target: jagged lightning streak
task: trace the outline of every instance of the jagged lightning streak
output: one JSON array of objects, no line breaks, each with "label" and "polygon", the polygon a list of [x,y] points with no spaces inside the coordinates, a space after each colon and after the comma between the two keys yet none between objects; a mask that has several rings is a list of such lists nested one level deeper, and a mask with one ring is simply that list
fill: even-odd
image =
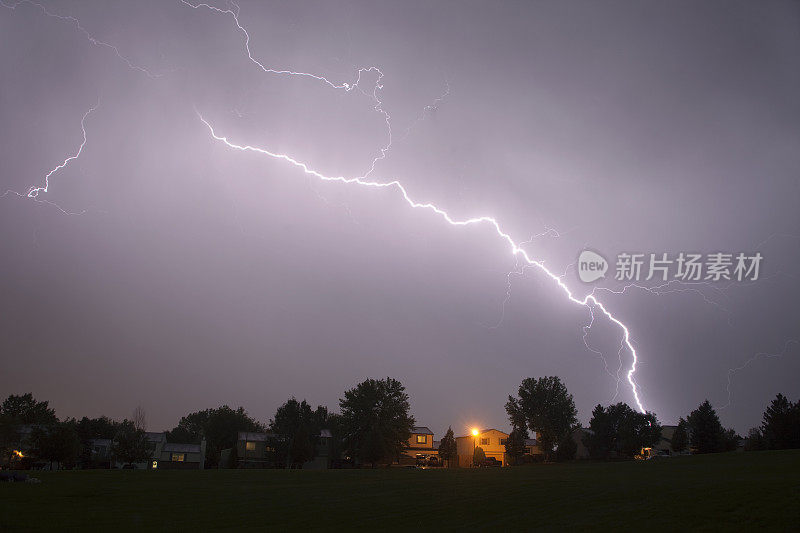
[{"label": "jagged lightning streak", "polygon": [[792,345],[800,345],[800,341],[796,339],[790,339],[785,342],[782,351],[775,353],[762,352],[754,354],[741,365],[737,367],[729,369],[727,373],[727,385],[726,389],[728,397],[727,402],[724,406],[720,407],[720,410],[730,406],[732,399],[732,393],[731,388],[733,375],[746,368],[752,363],[758,359],[764,358],[768,359],[781,358],[786,354]]},{"label": "jagged lightning streak", "polygon": [[79,20],[72,16],[59,15],[50,11],[43,5],[31,0],[20,0],[12,4],[7,4],[2,0],[0,0],[0,6],[14,10],[20,5],[25,4],[36,7],[49,17],[61,20],[63,22],[71,23],[94,45],[112,50],[118,58],[124,62],[130,68],[143,73],[150,78],[159,78],[163,74],[154,74],[145,68],[135,64],[129,59],[121,53],[117,46],[111,44],[100,40],[94,37],[89,31],[84,28]]},{"label": "jagged lightning streak", "polygon": [[[355,88],[372,99],[374,103],[373,109],[383,116],[388,129],[387,142],[380,150],[380,155],[373,159],[368,171],[360,177],[352,178],[327,176],[311,168],[307,165],[285,154],[279,154],[248,145],[243,146],[232,143],[225,137],[218,136],[209,122],[198,112],[198,116],[209,129],[214,138],[237,150],[257,152],[270,157],[283,160],[302,169],[305,174],[326,181],[333,181],[370,187],[385,188],[395,188],[401,192],[406,202],[413,208],[422,208],[431,210],[446,220],[449,224],[458,226],[480,223],[487,223],[493,226],[498,235],[511,245],[513,254],[517,257],[521,257],[527,264],[522,266],[536,266],[559,285],[571,301],[588,308],[592,315],[592,324],[594,320],[593,308],[596,307],[623,331],[623,341],[632,354],[632,363],[627,377],[639,410],[644,411],[633,377],[636,369],[637,356],[627,327],[615,317],[591,293],[582,299],[575,298],[561,278],[545,267],[543,261],[534,261],[522,248],[523,243],[516,244],[509,234],[505,233],[495,219],[490,217],[479,217],[459,221],[452,218],[445,211],[430,203],[419,203],[412,200],[403,186],[398,181],[378,182],[367,179],[375,169],[377,162],[385,158],[392,144],[391,118],[378,97],[378,92],[382,87],[383,72],[378,67],[360,68],[355,83],[335,83],[324,77],[315,74],[285,69],[274,69],[266,66],[253,56],[250,46],[251,37],[240,21],[240,7],[234,2],[229,0],[230,9],[224,9],[204,3],[193,4],[185,0],[179,0],[182,4],[195,9],[204,8],[217,13],[231,16],[237,29],[244,36],[244,47],[250,61],[260,68],[263,72],[272,74],[305,77],[320,81],[332,88],[350,91]],[[378,74],[370,94],[365,93],[360,87],[362,75],[370,71]],[[422,117],[427,110],[434,109],[450,92],[449,82],[444,94],[423,110]],[[606,371],[613,376],[608,369],[606,363]]]},{"label": "jagged lightning streak", "polygon": [[87,135],[85,125],[86,118],[94,111],[96,110],[99,104],[99,102],[85,112],[81,120],[81,128],[83,139],[75,154],[67,157],[63,162],[51,170],[45,175],[43,187],[38,187],[32,186],[27,193],[27,197],[36,199],[41,191],[47,194],[49,187],[49,180],[51,176],[68,165],[72,161],[79,158],[87,142]]},{"label": "jagged lightning streak", "polygon": [[559,275],[545,267],[543,261],[534,260],[502,227],[495,218],[487,216],[474,217],[460,220],[454,218],[445,210],[430,202],[420,202],[413,200],[404,186],[398,181],[380,182],[368,180],[365,176],[359,177],[331,176],[323,174],[286,154],[275,153],[263,148],[233,143],[225,136],[217,134],[214,128],[198,111],[198,116],[214,139],[223,143],[230,148],[240,151],[257,153],[274,159],[283,161],[302,170],[306,174],[323,181],[357,185],[369,188],[396,190],[411,208],[427,210],[434,213],[453,226],[464,226],[482,224],[491,226],[499,237],[509,245],[513,255],[521,258],[529,265],[537,268],[557,285],[571,302],[587,308],[591,311],[598,309],[609,320],[622,330],[622,341],[632,355],[632,364],[627,373],[627,380],[630,385],[637,406],[641,412],[645,412],[634,377],[638,360],[637,352],[632,343],[628,327],[602,304],[592,292],[581,299],[575,296]]},{"label": "jagged lightning streak", "polygon": [[[331,88],[349,92],[356,89],[373,101],[373,109],[381,115],[387,127],[387,143],[379,149],[379,155],[373,159],[369,169],[362,177],[368,177],[375,169],[378,162],[385,159],[392,145],[392,131],[391,116],[383,107],[383,102],[378,98],[378,93],[383,87],[382,82],[384,75],[380,68],[373,66],[361,68],[357,70],[355,82],[351,83],[346,82],[336,83],[323,76],[311,73],[286,69],[274,69],[266,66],[253,56],[250,46],[251,37],[249,33],[239,20],[240,9],[237,3],[232,0],[228,0],[228,4],[234,8],[224,9],[205,3],[193,4],[186,0],[180,0],[181,4],[197,10],[203,8],[219,14],[228,15],[232,18],[237,29],[244,36],[244,47],[250,61],[265,73],[279,75],[303,77],[315,80],[323,83]],[[365,92],[361,86],[362,76],[371,73],[376,76],[371,92]]]},{"label": "jagged lightning streak", "polygon": [[[85,210],[81,212],[77,213],[67,211],[58,205],[50,201],[39,198],[39,194],[43,192],[45,193],[49,192],[50,178],[56,173],[69,165],[69,163],[79,158],[82,153],[87,142],[87,135],[85,123],[88,116],[99,107],[99,101],[87,110],[82,117],[80,123],[82,135],[82,141],[74,154],[68,156],[58,165],[50,170],[44,177],[44,186],[31,186],[28,191],[24,196],[39,202],[48,204],[58,209],[65,214],[71,215],[76,214],[84,214]],[[8,189],[0,198],[7,196],[9,194],[13,194],[22,198],[23,194]]]}]

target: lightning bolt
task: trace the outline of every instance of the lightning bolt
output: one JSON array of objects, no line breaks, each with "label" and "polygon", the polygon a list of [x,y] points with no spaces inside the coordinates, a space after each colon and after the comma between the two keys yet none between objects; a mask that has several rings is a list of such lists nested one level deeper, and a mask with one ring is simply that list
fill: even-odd
[{"label": "lightning bolt", "polygon": [[98,103],[85,112],[80,122],[83,140],[74,155],[69,156],[60,164],[55,167],[46,174],[44,180],[45,183],[43,187],[31,187],[27,193],[27,197],[36,199],[41,191],[47,194],[49,187],[49,180],[51,176],[68,165],[72,161],[78,159],[83,151],[87,141],[87,135],[85,127],[86,118],[98,107],[99,103]]},{"label": "lightning bolt", "polygon": [[792,345],[800,343],[797,339],[790,339],[785,342],[782,350],[776,353],[760,352],[755,354],[748,359],[741,365],[737,367],[729,369],[727,373],[727,385],[726,389],[728,397],[727,402],[724,406],[720,407],[720,409],[724,409],[731,405],[732,399],[732,393],[731,388],[733,375],[745,369],[752,363],[759,359],[765,358],[767,359],[782,358],[788,351]]},{"label": "lightning bolt", "polygon": [[246,144],[242,145],[232,142],[225,136],[218,134],[210,123],[197,111],[198,117],[207,128],[214,139],[237,151],[258,153],[267,157],[285,162],[299,169],[305,174],[327,182],[334,182],[374,189],[387,189],[398,193],[411,208],[432,212],[452,226],[488,225],[493,229],[499,238],[507,243],[512,254],[530,266],[537,268],[562,291],[569,301],[593,311],[598,310],[622,331],[622,341],[632,356],[631,366],[627,373],[627,379],[638,408],[641,412],[645,412],[634,377],[638,360],[637,352],[632,343],[629,328],[602,304],[592,292],[582,298],[575,296],[559,275],[554,273],[546,267],[542,261],[532,258],[502,227],[494,217],[482,216],[463,219],[454,218],[446,211],[433,203],[415,201],[399,181],[379,182],[368,179],[367,175],[358,177],[330,176],[320,172],[286,154],[277,153],[266,149]]},{"label": "lightning bolt", "polygon": [[85,214],[86,210],[79,212],[71,212],[66,210],[55,203],[48,200],[40,199],[38,194],[49,192],[50,178],[56,173],[69,165],[69,163],[79,158],[87,142],[87,134],[85,124],[87,118],[99,105],[99,101],[86,111],[83,115],[80,122],[82,137],[82,141],[74,154],[68,156],[59,164],[48,172],[44,177],[44,186],[31,186],[25,195],[12,190],[8,190],[0,196],[2,198],[10,194],[13,194],[19,197],[25,196],[38,202],[50,205],[58,209],[63,213],[68,215]]},{"label": "lightning bolt", "polygon": [[[356,89],[371,98],[374,104],[373,109],[382,115],[387,126],[387,143],[381,148],[378,156],[374,158],[367,172],[359,177],[329,176],[290,156],[250,145],[242,145],[231,142],[227,137],[217,134],[214,128],[196,108],[195,111],[214,139],[235,150],[256,153],[285,162],[301,170],[305,175],[325,181],[376,189],[388,189],[400,194],[403,199],[411,208],[431,211],[452,226],[487,225],[491,226],[499,238],[508,244],[513,255],[524,262],[523,269],[527,266],[536,267],[556,284],[570,301],[589,310],[594,321],[594,309],[598,310],[622,331],[622,342],[631,353],[632,361],[627,377],[636,403],[640,411],[645,412],[634,377],[638,360],[637,353],[632,343],[628,327],[614,315],[591,293],[582,298],[576,297],[564,282],[563,277],[554,273],[545,266],[543,261],[535,260],[504,230],[495,218],[487,216],[459,219],[454,218],[443,209],[431,202],[418,202],[412,199],[405,187],[398,181],[381,182],[369,179],[379,161],[385,158],[392,145],[392,131],[391,118],[377,94],[382,88],[383,73],[378,67],[358,68],[355,83],[336,83],[323,76],[305,72],[286,69],[276,69],[268,67],[254,57],[250,48],[251,36],[240,20],[240,8],[234,1],[228,0],[229,10],[203,3],[194,4],[186,0],[179,0],[182,4],[195,10],[204,9],[231,17],[238,31],[242,34],[248,59],[265,73],[309,78],[323,83],[331,88],[348,91]],[[362,90],[360,84],[364,73],[376,73],[377,77],[369,93]],[[449,94],[450,88],[447,83],[446,93],[423,110],[422,115],[433,109]]]},{"label": "lightning bolt", "polygon": [[117,46],[111,44],[100,40],[94,37],[89,31],[84,28],[79,20],[72,16],[66,16],[51,12],[43,5],[31,0],[20,0],[12,4],[7,4],[2,0],[0,0],[0,6],[13,10],[19,6],[25,4],[38,8],[44,14],[49,17],[54,18],[66,23],[70,23],[74,25],[78,31],[84,35],[90,43],[96,46],[112,50],[116,56],[126,64],[131,69],[141,72],[150,78],[159,78],[164,74],[155,74],[143,67],[137,65],[121,53]]}]

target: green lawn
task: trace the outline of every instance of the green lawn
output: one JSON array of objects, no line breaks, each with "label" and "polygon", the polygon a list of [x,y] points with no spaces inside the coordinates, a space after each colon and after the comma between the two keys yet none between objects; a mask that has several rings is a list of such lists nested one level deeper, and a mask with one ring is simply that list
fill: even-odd
[{"label": "green lawn", "polygon": [[666,530],[800,530],[800,451],[736,453],[654,460],[646,462],[556,464],[497,469],[429,470],[395,469],[321,471],[250,470],[164,471],[103,471],[33,472],[42,484],[0,483],[0,530],[52,529],[157,530],[253,529],[329,529],[506,530],[512,528]]}]

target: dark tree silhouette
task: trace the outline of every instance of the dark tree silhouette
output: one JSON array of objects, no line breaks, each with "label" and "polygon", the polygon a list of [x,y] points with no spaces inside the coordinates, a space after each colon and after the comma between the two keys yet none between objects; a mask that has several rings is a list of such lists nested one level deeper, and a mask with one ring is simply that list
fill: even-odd
[{"label": "dark tree silhouette", "polygon": [[152,450],[145,432],[135,426],[134,422],[126,420],[121,423],[117,432],[113,440],[111,450],[113,455],[120,461],[129,465],[133,463],[144,462],[151,458]]},{"label": "dark tree silhouette", "polygon": [[77,460],[80,450],[80,441],[77,434],[71,424],[65,423],[59,423],[46,427],[38,426],[31,432],[31,439],[34,455],[39,459],[50,463],[51,471],[55,462],[59,463],[59,467],[72,464]]},{"label": "dark tree silhouette", "polygon": [[635,411],[626,404],[621,402],[606,408],[598,404],[593,411],[593,415],[590,421],[590,432],[582,439],[592,457],[600,459],[607,459],[613,456],[631,458],[640,453],[642,448],[654,446],[660,439],[662,429],[654,413],[648,413],[643,414]]},{"label": "dark tree silhouette", "polygon": [[314,452],[320,430],[324,428],[329,417],[326,407],[319,406],[314,412],[306,401],[299,402],[293,397],[277,409],[275,416],[270,422],[270,430],[280,436],[278,450],[281,456],[286,458],[286,467],[300,467],[305,462],[314,459]]},{"label": "dark tree silhouette", "polygon": [[680,418],[678,425],[672,436],[671,444],[673,451],[680,453],[686,450],[689,442],[688,429],[688,424],[684,418]]},{"label": "dark tree silhouette", "polygon": [[0,452],[6,464],[10,465],[15,451],[23,447],[21,428],[25,425],[36,425],[46,427],[53,425],[58,422],[54,409],[50,408],[47,401],[37,401],[30,392],[23,395],[9,395],[0,406]]},{"label": "dark tree silhouette", "polygon": [[529,438],[528,432],[526,426],[518,426],[513,428],[506,440],[505,447],[505,453],[510,457],[512,464],[520,464],[522,457],[526,454],[525,440]]},{"label": "dark tree silhouette", "polygon": [[450,466],[450,462],[456,458],[457,458],[457,444],[455,440],[454,433],[451,427],[448,427],[448,429],[441,441],[438,450],[438,454],[441,460],[447,461],[447,466]]},{"label": "dark tree silhouette", "polygon": [[486,459],[485,451],[479,446],[474,449],[473,456],[473,466],[480,466]]},{"label": "dark tree silhouette", "polygon": [[800,448],[800,402],[792,404],[784,395],[779,393],[772,401],[763,414],[762,434],[769,449],[781,449]]},{"label": "dark tree silhouette", "polygon": [[31,393],[21,395],[10,395],[5,399],[0,407],[0,416],[17,424],[27,424],[48,425],[57,423],[58,420],[55,414],[55,410],[50,408],[47,401],[36,401]]},{"label": "dark tree silhouette", "polygon": [[524,420],[528,427],[536,433],[538,441],[547,459],[551,455],[554,445],[570,432],[577,422],[577,412],[572,395],[568,393],[567,389],[557,376],[537,378],[526,378],[519,387],[518,392],[519,398],[509,397],[506,407],[511,422]]},{"label": "dark tree silhouette", "polygon": [[400,454],[407,445],[415,420],[409,413],[410,408],[407,395],[403,386],[399,381],[388,377],[383,380],[368,379],[360,383],[354,388],[345,392],[340,402],[344,442],[347,451],[361,462],[374,465],[382,461],[392,462],[399,459]]},{"label": "dark tree silhouette", "polygon": [[559,442],[555,455],[556,462],[564,462],[574,460],[577,452],[577,444],[573,438],[571,432],[565,435]]},{"label": "dark tree silhouette", "polygon": [[715,411],[707,399],[702,404],[687,417],[691,445],[694,452],[699,454],[719,452],[725,450],[725,432]]}]

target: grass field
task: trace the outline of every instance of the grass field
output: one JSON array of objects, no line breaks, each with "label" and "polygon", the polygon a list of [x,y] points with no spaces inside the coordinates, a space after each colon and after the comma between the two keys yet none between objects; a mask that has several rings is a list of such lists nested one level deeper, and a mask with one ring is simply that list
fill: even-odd
[{"label": "grass field", "polygon": [[498,469],[429,470],[395,469],[314,471],[282,470],[130,471],[34,472],[42,484],[0,483],[0,530],[59,529],[133,530],[282,529],[379,529],[468,530],[545,529],[728,530],[800,530],[800,451],[736,453],[654,460],[646,462],[557,464]]}]

